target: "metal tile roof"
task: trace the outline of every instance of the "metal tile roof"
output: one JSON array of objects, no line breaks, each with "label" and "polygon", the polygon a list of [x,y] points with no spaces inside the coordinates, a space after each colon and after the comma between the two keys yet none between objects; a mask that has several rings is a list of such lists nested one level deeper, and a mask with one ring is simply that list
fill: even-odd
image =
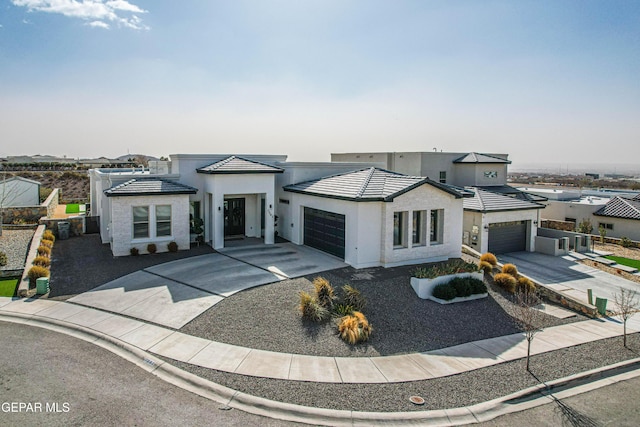
[{"label": "metal tile roof", "polygon": [[323,197],[357,201],[391,201],[396,197],[412,189],[424,184],[429,184],[458,198],[472,196],[467,191],[433,181],[427,178],[410,176],[373,167],[330,176],[318,179],[290,185],[284,187],[284,191],[306,194]]},{"label": "metal tile roof", "polygon": [[281,173],[285,171],[281,168],[280,168],[260,162],[233,155],[210,165],[195,170],[199,173],[212,174],[235,174],[258,173]]},{"label": "metal tile roof", "polygon": [[619,218],[640,220],[640,196],[637,196],[632,199],[619,196],[613,198],[602,207],[593,214],[593,215]]},{"label": "metal tile roof", "polygon": [[473,152],[468,154],[453,161],[453,163],[502,163],[511,164],[511,161],[505,159],[490,155],[479,153],[475,153]]},{"label": "metal tile roof", "polygon": [[482,212],[518,210],[543,209],[544,205],[498,193],[493,192],[477,187],[465,187],[475,193],[473,198],[468,198],[464,200],[463,205],[464,209],[467,210]]},{"label": "metal tile roof", "polygon": [[162,195],[183,194],[195,194],[197,189],[177,182],[159,178],[136,178],[110,188],[104,191],[107,197],[118,196]]}]

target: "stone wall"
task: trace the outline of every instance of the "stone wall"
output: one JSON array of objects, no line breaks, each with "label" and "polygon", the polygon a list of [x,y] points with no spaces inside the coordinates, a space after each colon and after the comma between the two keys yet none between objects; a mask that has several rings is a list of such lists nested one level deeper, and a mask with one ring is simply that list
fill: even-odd
[{"label": "stone wall", "polygon": [[85,228],[85,216],[77,216],[63,219],[53,219],[44,217],[40,219],[39,223],[46,225],[47,229],[52,230],[57,237],[59,237],[57,232],[58,228],[58,222],[70,222],[70,236],[79,236],[84,234]]},{"label": "stone wall", "polygon": [[3,224],[11,224],[15,221],[22,221],[29,224],[38,224],[40,219],[43,217],[52,217],[59,202],[59,189],[54,189],[46,200],[41,205],[37,206],[9,207],[3,208]]},{"label": "stone wall", "polygon": [[576,223],[566,221],[554,220],[542,219],[540,227],[564,231],[575,232]]}]

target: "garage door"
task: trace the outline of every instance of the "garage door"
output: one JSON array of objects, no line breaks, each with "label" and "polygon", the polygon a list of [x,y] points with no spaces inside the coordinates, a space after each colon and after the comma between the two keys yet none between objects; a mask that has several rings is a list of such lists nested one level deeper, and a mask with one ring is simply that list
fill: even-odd
[{"label": "garage door", "polygon": [[304,207],[304,244],[331,254],[343,259],[345,255],[345,216],[343,215],[316,209]]},{"label": "garage door", "polygon": [[526,250],[526,221],[519,221],[517,222],[506,222],[489,224],[488,247],[488,251],[495,254],[499,254],[511,252],[524,251]]}]

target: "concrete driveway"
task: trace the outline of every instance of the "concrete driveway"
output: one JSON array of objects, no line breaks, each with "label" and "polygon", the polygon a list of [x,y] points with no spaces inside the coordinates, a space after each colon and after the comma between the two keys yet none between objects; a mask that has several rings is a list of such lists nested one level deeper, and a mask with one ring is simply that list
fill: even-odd
[{"label": "concrete driveway", "polygon": [[558,257],[537,253],[525,252],[517,252],[497,256],[501,263],[514,263],[521,273],[532,278],[540,283],[585,302],[588,302],[587,289],[592,289],[594,297],[609,299],[608,308],[613,308],[614,294],[619,293],[621,287],[632,290],[640,291],[640,284],[581,263],[570,255]]},{"label": "concrete driveway", "polygon": [[178,329],[223,299],[245,289],[287,279],[344,267],[345,263],[332,256],[310,248],[288,243],[227,248],[215,253],[182,259],[146,268],[122,277],[71,298],[70,302],[122,314],[173,328]]}]

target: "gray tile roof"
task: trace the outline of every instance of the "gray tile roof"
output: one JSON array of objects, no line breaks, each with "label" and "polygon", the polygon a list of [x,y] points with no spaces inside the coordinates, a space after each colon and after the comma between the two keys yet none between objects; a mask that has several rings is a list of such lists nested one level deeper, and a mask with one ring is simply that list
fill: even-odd
[{"label": "gray tile roof", "polygon": [[281,173],[285,171],[281,168],[277,167],[260,162],[233,155],[208,166],[196,169],[198,173],[211,174],[235,174],[258,173]]},{"label": "gray tile roof", "polygon": [[500,185],[498,186],[481,186],[475,187],[483,190],[506,195],[517,198],[523,200],[535,202],[539,202],[548,200],[547,198],[522,191],[516,188],[512,187],[508,185]]},{"label": "gray tile roof", "polygon": [[463,205],[464,209],[467,210],[482,212],[504,211],[517,210],[542,209],[544,205],[521,199],[489,191],[476,187],[465,187],[475,193],[473,198],[468,198],[464,200]]},{"label": "gray tile roof", "polygon": [[373,167],[364,169],[330,176],[318,179],[290,185],[284,187],[284,191],[306,194],[323,197],[357,201],[393,201],[394,198],[423,184],[429,184],[458,198],[472,196],[466,190],[435,182],[427,178],[410,176]]},{"label": "gray tile roof", "polygon": [[640,220],[640,198],[638,195],[632,199],[619,196],[613,198],[593,214],[599,216],[622,218],[629,219]]},{"label": "gray tile roof", "polygon": [[504,163],[509,164],[512,162],[505,159],[490,155],[479,153],[472,153],[474,152],[468,154],[453,161],[453,163]]},{"label": "gray tile roof", "polygon": [[107,197],[120,196],[162,195],[185,194],[195,194],[197,189],[177,182],[159,178],[136,178],[110,188],[104,191]]}]

